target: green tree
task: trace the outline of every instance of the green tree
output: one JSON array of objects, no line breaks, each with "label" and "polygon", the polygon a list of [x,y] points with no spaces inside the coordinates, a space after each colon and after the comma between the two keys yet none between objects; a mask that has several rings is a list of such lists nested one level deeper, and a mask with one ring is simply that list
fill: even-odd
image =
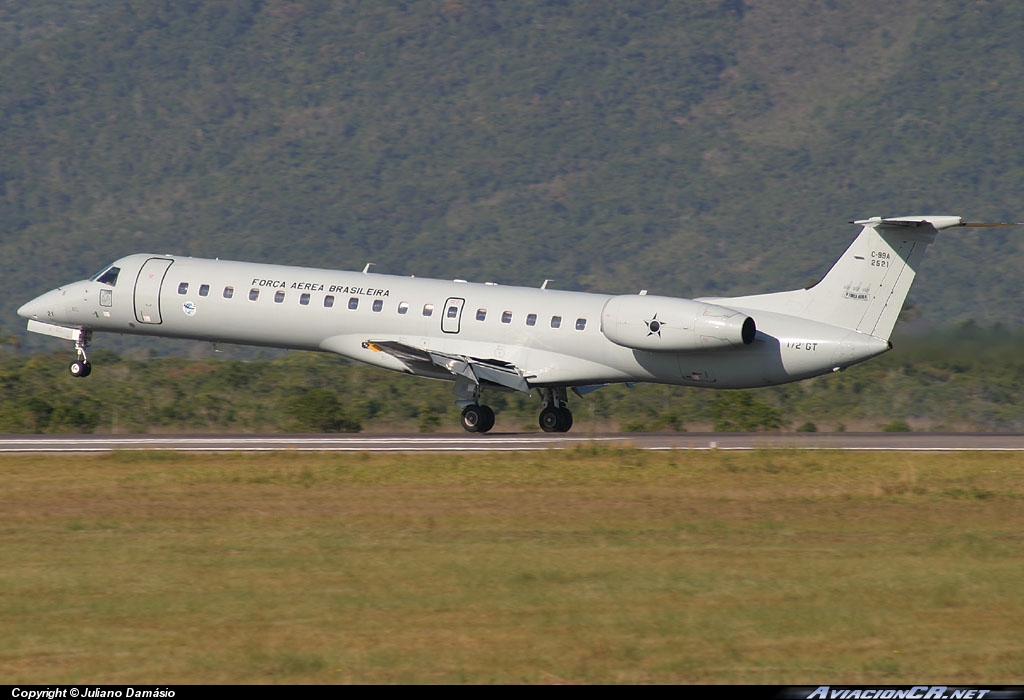
[{"label": "green tree", "polygon": [[725,432],[777,431],[782,427],[783,421],[780,411],[769,404],[756,399],[750,391],[726,391],[716,398],[712,408],[715,430]]},{"label": "green tree", "polygon": [[359,432],[362,428],[360,421],[348,413],[338,400],[334,392],[325,388],[316,388],[308,391],[292,399],[289,405],[289,411],[294,418],[300,429],[315,432]]}]

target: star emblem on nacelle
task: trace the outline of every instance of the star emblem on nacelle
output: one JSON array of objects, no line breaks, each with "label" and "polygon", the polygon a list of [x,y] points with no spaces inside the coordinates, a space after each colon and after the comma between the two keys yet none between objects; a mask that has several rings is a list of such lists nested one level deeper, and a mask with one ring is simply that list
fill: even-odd
[{"label": "star emblem on nacelle", "polygon": [[657,335],[661,338],[661,330],[665,323],[658,320],[656,312],[651,320],[645,320],[645,324],[647,325],[649,331],[647,335]]}]

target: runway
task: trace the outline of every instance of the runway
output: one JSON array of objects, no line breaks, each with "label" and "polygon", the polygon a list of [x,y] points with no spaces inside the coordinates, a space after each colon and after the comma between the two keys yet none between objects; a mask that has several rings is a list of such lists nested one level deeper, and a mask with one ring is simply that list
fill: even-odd
[{"label": "runway", "polygon": [[180,435],[12,435],[0,436],[0,453],[99,453],[120,450],[169,450],[183,452],[257,452],[280,451],[368,452],[441,452],[534,451],[583,448],[595,446],[657,450],[829,449],[871,451],[1024,451],[1024,434],[916,433],[724,433],[548,434],[490,434],[485,435],[456,434],[364,435],[226,435],[202,436]]}]

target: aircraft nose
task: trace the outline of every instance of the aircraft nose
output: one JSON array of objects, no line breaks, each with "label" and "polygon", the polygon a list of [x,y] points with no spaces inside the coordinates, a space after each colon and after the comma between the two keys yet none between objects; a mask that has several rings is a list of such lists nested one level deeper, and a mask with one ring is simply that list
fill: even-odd
[{"label": "aircraft nose", "polygon": [[52,311],[55,307],[56,298],[58,295],[58,290],[53,290],[31,300],[20,307],[17,312],[19,316],[32,320],[37,320],[48,317],[48,311]]}]

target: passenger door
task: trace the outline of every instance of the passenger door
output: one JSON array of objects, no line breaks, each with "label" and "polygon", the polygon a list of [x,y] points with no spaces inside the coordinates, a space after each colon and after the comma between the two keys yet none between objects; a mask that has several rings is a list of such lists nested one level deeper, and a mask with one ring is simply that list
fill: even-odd
[{"label": "passenger door", "polygon": [[150,324],[159,324],[163,322],[160,311],[160,293],[162,284],[167,272],[173,261],[165,258],[150,258],[143,264],[136,281],[134,293],[136,319],[141,323]]}]

